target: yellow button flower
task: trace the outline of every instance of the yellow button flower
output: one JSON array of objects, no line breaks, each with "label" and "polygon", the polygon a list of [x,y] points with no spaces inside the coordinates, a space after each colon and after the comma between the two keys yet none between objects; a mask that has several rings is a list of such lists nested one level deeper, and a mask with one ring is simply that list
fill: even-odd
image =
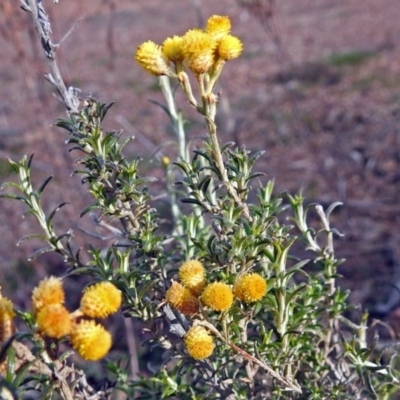
[{"label": "yellow button flower", "polygon": [[201,293],[206,283],[205,276],[205,270],[201,262],[197,260],[188,260],[182,264],[182,265],[179,269],[179,276],[181,283],[193,293],[193,294],[198,295]]},{"label": "yellow button flower", "polygon": [[243,275],[237,279],[234,285],[233,290],[234,295],[240,300],[246,303],[254,302],[261,299],[265,295],[267,288],[267,283],[265,279],[260,275],[256,273],[251,273]]},{"label": "yellow button flower", "polygon": [[172,62],[177,63],[182,62],[184,59],[183,46],[183,38],[179,36],[176,35],[171,38],[167,38],[164,42],[162,47],[162,51],[165,57]]},{"label": "yellow button flower", "polygon": [[80,311],[86,316],[93,318],[104,318],[116,312],[120,308],[122,300],[122,293],[117,287],[108,281],[95,284],[86,288],[81,299],[80,306]]},{"label": "yellow button flower", "polygon": [[218,53],[221,58],[225,60],[231,60],[235,58],[239,57],[243,50],[243,45],[241,41],[237,37],[229,35],[225,35],[221,40],[218,47]]},{"label": "yellow button flower", "polygon": [[199,29],[191,29],[183,37],[183,54],[184,54],[186,63],[195,75],[199,75],[205,73],[213,66],[215,59],[215,51],[217,44],[216,40],[210,35]]},{"label": "yellow button flower", "polygon": [[62,282],[60,278],[52,277],[44,279],[40,282],[38,286],[33,290],[32,297],[32,305],[33,311],[36,316],[39,310],[45,306],[53,304],[63,304],[65,299],[65,294],[64,290],[62,286]]},{"label": "yellow button flower", "polygon": [[168,290],[166,294],[166,302],[175,308],[182,313],[186,315],[192,315],[196,314],[199,310],[199,303],[197,297],[193,295],[191,291],[183,286],[177,282],[173,282],[171,286]]},{"label": "yellow button flower", "polygon": [[201,360],[211,356],[214,349],[214,342],[212,337],[209,333],[204,327],[200,326],[194,326],[189,329],[184,338],[184,342],[189,355],[195,359]]},{"label": "yellow button flower", "polygon": [[231,29],[231,22],[229,18],[230,17],[225,16],[213,15],[207,21],[207,22],[205,30],[208,34],[212,35],[216,40],[220,40],[224,36],[229,34]]},{"label": "yellow button flower", "polygon": [[98,324],[93,320],[83,320],[73,326],[70,337],[71,343],[73,347],[81,357],[89,361],[96,361],[104,357],[110,350],[112,343],[111,335],[102,325]]},{"label": "yellow button flower", "polygon": [[228,310],[231,306],[233,302],[233,294],[231,288],[226,283],[220,282],[215,282],[206,286],[202,295],[201,300],[204,305],[209,307],[215,311],[223,311]]},{"label": "yellow button flower", "polygon": [[69,334],[72,326],[71,321],[70,314],[64,306],[60,304],[50,304],[40,309],[37,315],[36,319],[38,326],[39,331],[44,335],[51,338],[59,339]]},{"label": "yellow button flower", "polygon": [[139,64],[143,68],[148,72],[152,74],[157,76],[166,75],[170,75],[172,71],[171,70],[168,64],[169,62],[163,53],[160,46],[151,41],[147,41],[138,47],[135,55],[135,59]]},{"label": "yellow button flower", "polygon": [[12,302],[8,298],[2,297],[0,293],[0,345],[10,338],[14,332],[14,328],[13,319],[15,315]]}]

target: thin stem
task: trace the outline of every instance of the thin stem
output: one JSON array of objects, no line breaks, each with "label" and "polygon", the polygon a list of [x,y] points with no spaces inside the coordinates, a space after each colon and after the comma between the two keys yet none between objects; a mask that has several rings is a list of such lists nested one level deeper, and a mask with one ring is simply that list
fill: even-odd
[{"label": "thin stem", "polygon": [[229,194],[233,199],[237,206],[239,206],[242,208],[244,216],[250,221],[252,220],[247,204],[242,202],[238,195],[236,190],[229,179],[224,163],[221,150],[219,144],[217,133],[217,127],[212,116],[212,112],[210,112],[209,107],[204,107],[206,108],[204,116],[205,120],[208,130],[212,148],[212,156],[214,160],[220,174],[220,177],[225,187]]},{"label": "thin stem", "polygon": [[160,86],[165,99],[166,100],[169,113],[173,126],[173,127],[178,139],[179,155],[181,159],[187,161],[189,158],[186,148],[186,137],[183,124],[183,119],[181,114],[177,111],[174,99],[169,77],[165,76],[161,76],[159,79]]},{"label": "thin stem", "polygon": [[298,393],[302,393],[301,388],[297,385],[283,377],[269,366],[237,346],[233,343],[225,339],[223,335],[210,323],[206,321],[197,321],[198,325],[204,326],[208,329],[222,341],[231,347],[235,352],[239,354],[247,360],[257,365],[266,371],[274,378],[289,389]]},{"label": "thin stem", "polygon": [[[276,325],[281,338],[282,347],[282,351],[285,356],[289,351],[289,336],[287,333],[287,327],[289,319],[289,311],[287,301],[287,287],[288,285],[287,278],[284,278],[286,270],[287,257],[290,246],[286,246],[283,251],[278,250],[279,252],[278,257],[279,261],[276,267],[276,280],[277,292],[278,314]],[[291,364],[287,363],[285,366],[284,376],[291,381],[292,378],[292,371]]]}]

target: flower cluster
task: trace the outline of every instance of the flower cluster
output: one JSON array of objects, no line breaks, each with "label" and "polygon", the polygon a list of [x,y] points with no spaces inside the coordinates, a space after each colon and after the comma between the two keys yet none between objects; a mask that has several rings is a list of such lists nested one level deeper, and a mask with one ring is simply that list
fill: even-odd
[{"label": "flower cluster", "polygon": [[103,318],[116,312],[122,304],[122,294],[111,282],[101,282],[88,287],[84,292],[81,300],[79,309],[71,314],[64,305],[65,295],[61,279],[50,277],[40,282],[38,287],[34,289],[32,296],[32,303],[33,313],[36,318],[39,333],[49,338],[58,339],[69,336],[73,348],[86,360],[97,361],[107,354],[112,344],[112,339],[110,334],[104,327],[93,320],[83,318]]},{"label": "flower cluster", "polygon": [[192,29],[188,31],[182,36],[175,36],[167,38],[161,47],[151,41],[147,41],[138,47],[135,56],[136,61],[148,72],[156,76],[167,75],[171,77],[179,76],[180,72],[184,71],[186,66],[197,76],[207,73],[212,77],[219,74],[224,62],[239,57],[243,49],[242,43],[237,37],[230,35],[231,25],[229,17],[216,15],[209,17],[205,30],[197,29]]},{"label": "flower cluster", "polygon": [[32,297],[32,308],[38,327],[39,332],[45,336],[52,338],[59,339],[70,334],[72,324],[72,320],[69,311],[64,307],[65,297],[65,293],[63,288],[61,278],[50,277],[41,281],[37,287],[33,290]]},{"label": "flower cluster", "polygon": [[181,283],[173,282],[166,294],[166,302],[184,314],[189,316],[196,314],[199,310],[199,301],[197,296],[201,293],[206,283],[204,267],[200,261],[196,260],[190,260],[183,263],[179,269],[179,276]]},{"label": "flower cluster", "polygon": [[[219,312],[228,311],[231,307],[235,297],[240,301],[247,303],[251,303],[259,300],[265,295],[267,288],[267,282],[262,276],[256,273],[250,273],[239,276],[232,287],[226,283],[217,281],[206,284],[205,268],[199,260],[190,260],[183,263],[179,269],[178,274],[180,282],[173,281],[171,286],[167,291],[165,300],[170,305],[185,315],[189,316],[193,316],[199,312],[199,308],[200,302],[204,306],[214,311]],[[184,341],[188,352],[194,359],[203,359],[209,357],[212,353],[214,346],[213,340],[208,331],[203,327],[195,325],[187,332]]]}]

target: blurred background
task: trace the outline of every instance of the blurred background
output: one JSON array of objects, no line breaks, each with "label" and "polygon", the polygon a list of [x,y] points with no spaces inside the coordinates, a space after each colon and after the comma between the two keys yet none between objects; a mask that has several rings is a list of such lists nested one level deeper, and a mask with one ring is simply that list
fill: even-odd
[{"label": "blurred background", "polygon": [[[144,174],[157,176],[161,182],[151,190],[156,195],[163,185],[163,169],[153,154],[159,146],[174,138],[167,116],[149,100],[162,101],[156,78],[149,75],[134,62],[133,55],[138,45],[149,39],[161,44],[168,35],[181,34],[195,26],[202,27],[211,14],[228,15],[232,21],[232,33],[242,39],[245,51],[240,58],[227,64],[220,82],[221,97],[219,127],[223,142],[231,140],[253,151],[265,148],[266,152],[254,168],[276,178],[276,191],[302,192],[308,202],[319,202],[325,207],[338,200],[344,204],[334,215],[333,225],[346,236],[336,239],[336,254],[347,260],[340,267],[341,285],[352,290],[350,300],[389,322],[396,333],[400,332],[400,245],[400,23],[400,6],[397,0],[235,0],[148,0],[144,1],[118,0],[88,1],[60,0],[58,4],[44,2],[52,23],[53,41],[58,42],[82,16],[83,18],[58,49],[58,62],[67,85],[79,88],[82,96],[91,95],[105,102],[116,101],[106,121],[107,129],[124,129],[124,134],[136,137],[128,149],[131,156],[141,155],[144,159]],[[47,70],[46,62],[31,21],[20,8],[17,0],[1,0],[0,8],[0,182],[13,179],[6,158],[19,159],[22,155],[35,153],[33,168],[34,181],[38,184],[51,174],[54,178],[43,200],[47,211],[64,201],[73,203],[62,210],[56,219],[58,233],[73,228],[77,243],[85,248],[96,241],[81,230],[95,226],[90,217],[80,220],[76,213],[90,202],[77,176],[71,176],[73,155],[66,152],[64,131],[52,126],[56,119],[66,117],[63,105],[57,99],[53,88],[43,77]],[[30,217],[21,219],[23,206],[11,200],[0,200],[0,283],[5,294],[12,298],[20,308],[30,308],[30,300],[27,295],[38,281],[49,274],[61,274],[64,268],[63,260],[53,254],[28,262],[27,257],[41,245],[34,241],[15,246],[20,238],[39,229]],[[188,120],[187,131],[189,139],[205,134],[202,120],[187,106],[179,90],[176,97]],[[172,145],[161,150],[172,158],[176,151]]]}]

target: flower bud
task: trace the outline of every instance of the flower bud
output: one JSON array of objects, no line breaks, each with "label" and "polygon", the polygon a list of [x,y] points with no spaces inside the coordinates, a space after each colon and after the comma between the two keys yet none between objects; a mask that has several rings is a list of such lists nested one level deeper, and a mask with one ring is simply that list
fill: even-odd
[{"label": "flower bud", "polygon": [[175,63],[179,63],[183,62],[184,58],[183,47],[182,48],[183,42],[183,38],[175,35],[171,38],[167,38],[164,42],[162,47],[162,51],[165,57],[170,61]]},{"label": "flower bud", "polygon": [[233,292],[236,297],[240,300],[246,303],[254,302],[261,299],[265,295],[267,288],[267,283],[265,279],[260,275],[256,273],[251,273],[240,276],[236,281],[233,288]]},{"label": "flower bud", "polygon": [[69,335],[72,326],[71,321],[70,314],[64,306],[60,304],[51,304],[45,306],[39,310],[36,319],[38,326],[39,331],[44,335],[51,338],[59,339],[65,336]]},{"label": "flower bud", "polygon": [[224,36],[229,34],[231,29],[231,23],[229,17],[225,16],[213,15],[207,21],[205,31],[212,36],[217,40],[221,40]]},{"label": "flower bud", "polygon": [[14,332],[14,326],[13,319],[15,315],[12,302],[8,299],[4,297],[3,298],[0,293],[0,346],[7,340],[11,337]]},{"label": "flower bud", "polygon": [[213,65],[215,61],[215,50],[217,43],[215,39],[210,35],[198,29],[191,29],[183,37],[183,53],[185,57],[185,60],[190,70],[196,75],[202,74],[208,71]]},{"label": "flower bud", "polygon": [[159,76],[164,75],[168,75],[172,72],[168,64],[169,62],[163,53],[160,46],[151,41],[147,41],[138,47],[135,55],[135,59],[139,64],[143,68],[148,72],[154,75]]},{"label": "flower bud", "polygon": [[218,49],[218,53],[220,57],[221,58],[225,60],[231,60],[235,58],[239,57],[242,52],[243,48],[243,45],[241,41],[237,37],[229,35],[227,35],[222,38],[219,44]]},{"label": "flower bud", "polygon": [[122,295],[120,290],[110,282],[105,281],[93,285],[86,288],[81,299],[80,306],[80,310],[85,316],[93,318],[104,318],[116,312],[120,308],[122,300]]},{"label": "flower bud", "polygon": [[104,357],[110,350],[112,343],[111,335],[102,325],[98,324],[93,320],[83,320],[73,326],[70,337],[71,343],[73,347],[81,357],[89,361],[96,361]]},{"label": "flower bud", "polygon": [[206,283],[205,276],[205,271],[203,266],[201,262],[197,260],[190,260],[183,263],[179,270],[179,276],[181,283],[193,293],[193,294],[198,295],[201,293]]},{"label": "flower bud", "polygon": [[228,310],[231,306],[233,302],[233,294],[231,288],[226,283],[220,282],[215,282],[206,286],[201,297],[202,303],[210,308],[215,311],[224,311]]},{"label": "flower bud", "polygon": [[201,326],[192,326],[187,332],[184,338],[184,342],[189,355],[195,359],[200,360],[210,357],[214,349],[214,342],[212,337],[209,333],[207,329]]},{"label": "flower bud", "polygon": [[64,290],[62,286],[62,282],[60,278],[52,277],[45,279],[41,281],[37,287],[33,290],[32,297],[32,303],[33,313],[36,315],[40,309],[47,305],[56,304],[63,304],[65,299],[65,295]]},{"label": "flower bud", "polygon": [[184,287],[178,282],[173,282],[171,286],[168,290],[166,294],[166,302],[175,308],[182,313],[186,315],[192,315],[196,314],[199,310],[199,303],[197,297],[188,289]]}]

